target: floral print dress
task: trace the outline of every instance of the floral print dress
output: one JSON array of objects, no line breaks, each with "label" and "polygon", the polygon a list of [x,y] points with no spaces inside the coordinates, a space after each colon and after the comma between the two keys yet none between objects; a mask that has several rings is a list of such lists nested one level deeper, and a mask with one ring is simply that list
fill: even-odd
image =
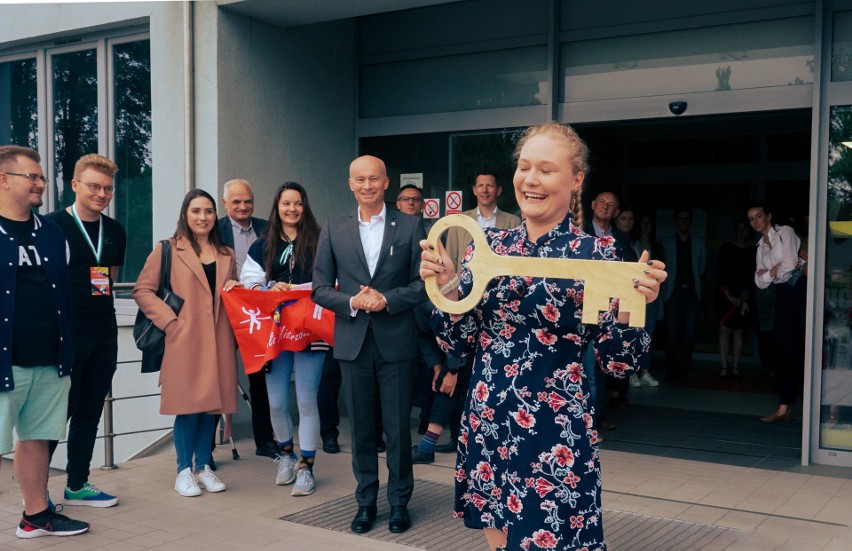
[{"label": "floral print dress", "polygon": [[[580,322],[584,287],[582,281],[539,278],[503,277],[492,280],[477,307],[463,315],[450,315],[435,309],[431,322],[440,346],[456,357],[476,352],[467,404],[461,422],[457,463],[455,515],[471,528],[494,528],[509,532],[506,549],[605,549],[601,516],[599,455],[588,384],[581,363],[587,346],[594,345],[599,366],[617,377],[627,376],[651,344],[645,330],[614,322],[613,312],[601,314],[601,325],[585,325]],[[585,234],[573,224],[570,213],[562,223],[533,243],[528,241],[525,225],[511,230],[485,230],[491,250],[501,255],[616,260],[613,238],[596,238]],[[462,270],[460,291],[463,296],[471,288],[472,277],[465,264],[473,253],[469,248]]]}]

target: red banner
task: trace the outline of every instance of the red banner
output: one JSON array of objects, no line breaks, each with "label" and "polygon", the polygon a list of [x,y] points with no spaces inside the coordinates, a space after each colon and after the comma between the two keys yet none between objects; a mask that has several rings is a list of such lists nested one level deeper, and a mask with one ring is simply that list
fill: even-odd
[{"label": "red banner", "polygon": [[245,370],[249,374],[259,371],[267,361],[274,359],[281,351],[302,351],[312,342],[321,340],[333,345],[334,313],[320,307],[310,299],[311,290],[270,291],[235,288],[229,292],[222,293],[223,301],[241,353]]}]

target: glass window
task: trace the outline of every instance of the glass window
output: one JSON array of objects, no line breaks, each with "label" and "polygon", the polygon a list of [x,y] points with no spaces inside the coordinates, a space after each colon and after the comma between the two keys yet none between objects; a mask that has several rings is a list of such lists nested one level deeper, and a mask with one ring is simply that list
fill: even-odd
[{"label": "glass window", "polygon": [[852,106],[838,106],[831,109],[829,133],[827,219],[829,237],[826,242],[825,267],[825,291],[822,366],[822,392],[820,408],[820,448],[852,450],[852,361]]},{"label": "glass window", "polygon": [[836,12],[834,18],[832,52],[832,61],[831,80],[836,82],[852,80],[852,11]]},{"label": "glass window", "polygon": [[114,205],[117,220],[127,229],[129,237],[124,268],[119,272],[120,282],[134,282],[150,251],[153,233],[152,222],[151,97],[150,70],[150,41],[140,40],[113,46],[114,133],[115,161],[120,169],[116,179],[116,190]]},{"label": "glass window", "polygon": [[82,155],[98,152],[97,64],[96,49],[52,55],[53,98],[54,173],[53,178],[55,208],[64,208],[75,202],[71,184],[75,163]]},{"label": "glass window", "polygon": [[693,92],[722,91],[813,83],[814,44],[812,16],[738,24],[567,43],[562,45],[563,81],[562,102],[678,94]]},{"label": "glass window", "polygon": [[549,100],[546,47],[537,46],[490,52],[361,66],[360,78],[360,117],[365,118],[525,106],[547,104]]},{"label": "glass window", "polygon": [[37,82],[36,59],[25,59],[0,63],[0,144],[11,144],[28,146],[34,149],[38,149],[37,120]]}]

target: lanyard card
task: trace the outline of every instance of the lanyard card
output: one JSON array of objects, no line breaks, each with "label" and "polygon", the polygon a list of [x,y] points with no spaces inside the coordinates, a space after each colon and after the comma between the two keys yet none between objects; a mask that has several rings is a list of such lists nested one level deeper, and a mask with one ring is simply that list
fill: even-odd
[{"label": "lanyard card", "polygon": [[91,292],[92,296],[110,296],[110,287],[109,268],[104,266],[91,266],[90,270]]}]

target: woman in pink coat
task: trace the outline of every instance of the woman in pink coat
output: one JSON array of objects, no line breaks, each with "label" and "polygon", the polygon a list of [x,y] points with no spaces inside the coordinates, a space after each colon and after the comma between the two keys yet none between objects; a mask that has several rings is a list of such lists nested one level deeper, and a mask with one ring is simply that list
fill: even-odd
[{"label": "woman in pink coat", "polygon": [[237,408],[237,374],[234,337],[221,298],[221,293],[239,285],[235,279],[235,262],[233,250],[224,245],[218,233],[215,201],[204,190],[194,189],[184,197],[176,230],[171,240],[171,285],[173,292],[185,300],[178,316],[156,295],[160,280],[161,244],[157,244],[145,263],[133,291],[133,296],[139,307],[152,322],[166,333],[165,352],[160,374],[161,397],[160,414],[175,415],[173,436],[177,457],[178,473],[174,489],[183,496],[198,496],[203,486],[208,492],[221,492],[227,488],[213,473],[209,466],[212,461],[211,446],[216,424],[215,414],[234,413]]}]

